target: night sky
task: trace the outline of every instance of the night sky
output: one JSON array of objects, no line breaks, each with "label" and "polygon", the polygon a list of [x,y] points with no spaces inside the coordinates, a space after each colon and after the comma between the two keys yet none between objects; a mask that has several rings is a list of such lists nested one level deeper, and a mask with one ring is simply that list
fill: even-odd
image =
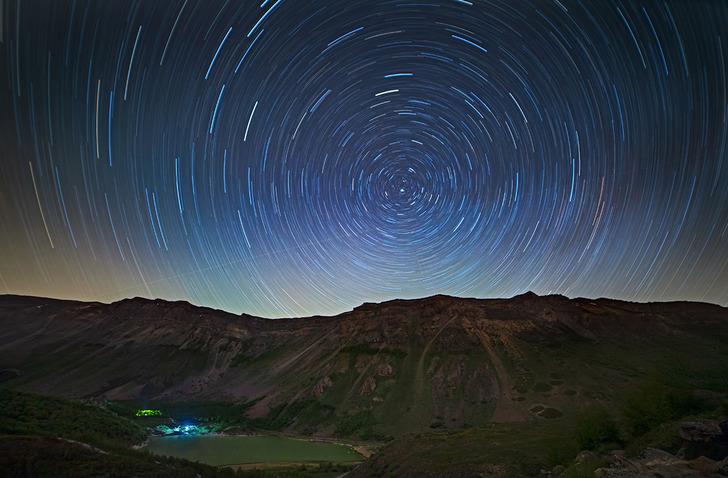
[{"label": "night sky", "polygon": [[728,1],[440,0],[436,1],[312,0],[142,1],[0,0],[0,292],[107,301],[133,296],[180,299],[233,311],[273,317],[339,313],[363,302],[438,294],[484,297],[511,296],[525,291],[646,301],[688,299],[728,304]]}]

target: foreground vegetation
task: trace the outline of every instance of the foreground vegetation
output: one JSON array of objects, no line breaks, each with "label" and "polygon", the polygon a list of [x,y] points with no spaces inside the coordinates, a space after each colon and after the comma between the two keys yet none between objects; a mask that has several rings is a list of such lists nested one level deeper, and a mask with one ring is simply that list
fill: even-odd
[{"label": "foreground vegetation", "polygon": [[[174,458],[155,456],[129,447],[145,439],[145,432],[139,424],[112,411],[86,404],[0,389],[0,471],[3,476],[32,477],[142,477],[146,476],[173,477],[328,478],[350,471],[350,477],[379,476],[404,477],[413,476],[473,476],[486,471],[498,476],[534,476],[544,469],[562,466],[561,476],[568,478],[589,478],[595,469],[605,464],[603,454],[613,449],[624,449],[629,457],[638,454],[647,447],[657,447],[674,453],[682,445],[676,431],[680,420],[698,417],[725,417],[728,413],[725,393],[699,391],[678,387],[655,380],[646,382],[626,392],[618,407],[593,406],[555,420],[537,420],[525,423],[495,424],[479,427],[407,435],[392,442],[363,466],[353,469],[353,465],[325,463],[262,469],[241,468],[217,468]],[[595,452],[587,459],[574,464],[574,458],[582,449]]]},{"label": "foreground vegetation", "polygon": [[146,477],[255,478],[325,478],[337,475],[351,468],[351,465],[326,463],[281,467],[267,470],[219,468],[175,458],[156,456],[130,447],[146,439],[146,432],[139,424],[112,411],[79,402],[46,397],[0,388],[0,476],[25,477],[81,478],[90,477]]},{"label": "foreground vegetation", "polygon": [[143,442],[146,436],[145,430],[135,422],[94,406],[71,401],[0,389],[0,434],[13,435],[27,435],[51,438],[58,437],[106,447],[128,447]]},{"label": "foreground vegetation", "polygon": [[[671,386],[659,381],[650,381],[628,391],[618,407],[611,409],[597,405],[582,410],[574,415],[550,421],[542,420],[525,423],[496,423],[483,427],[409,435],[396,440],[350,475],[354,478],[370,476],[397,477],[455,476],[459,477],[482,476],[483,472],[495,476],[524,477],[538,476],[542,470],[550,470],[556,467],[560,470],[555,476],[566,478],[591,478],[596,469],[606,465],[605,454],[616,449],[625,450],[626,456],[636,456],[649,447],[676,453],[680,447],[687,458],[692,458],[705,454],[705,449],[689,449],[679,436],[677,429],[682,420],[705,418],[725,420],[728,415],[728,401],[725,393],[708,393]],[[586,459],[574,460],[582,451],[590,451]]]}]

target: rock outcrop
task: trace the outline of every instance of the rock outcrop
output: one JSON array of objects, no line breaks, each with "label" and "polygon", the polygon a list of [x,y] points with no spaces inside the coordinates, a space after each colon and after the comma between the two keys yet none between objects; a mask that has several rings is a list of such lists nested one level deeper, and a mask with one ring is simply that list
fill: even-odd
[{"label": "rock outcrop", "polygon": [[661,450],[647,449],[640,458],[628,459],[623,456],[613,456],[611,466],[597,469],[594,474],[596,478],[690,478],[694,477],[713,478],[719,478],[728,476],[728,460],[717,461],[706,457],[700,457],[689,460],[679,458]]}]

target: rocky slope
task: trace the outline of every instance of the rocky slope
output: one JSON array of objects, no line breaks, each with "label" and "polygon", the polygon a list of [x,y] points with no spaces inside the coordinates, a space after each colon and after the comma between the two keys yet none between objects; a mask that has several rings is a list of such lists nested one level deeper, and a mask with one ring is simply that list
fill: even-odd
[{"label": "rocky slope", "polygon": [[135,298],[109,304],[79,302],[7,295],[0,297],[0,379],[7,386],[54,396],[144,400],[225,400],[248,403],[247,417],[262,420],[277,428],[307,433],[355,435],[376,439],[412,431],[477,426],[485,423],[556,419],[568,411],[591,402],[610,403],[631,383],[657,374],[687,380],[697,388],[710,388],[728,368],[728,310],[715,305],[683,302],[642,304],[603,299],[573,299],[529,293],[509,299],[485,300],[441,296],[363,305],[339,316],[273,320],[231,314],[186,303]]}]

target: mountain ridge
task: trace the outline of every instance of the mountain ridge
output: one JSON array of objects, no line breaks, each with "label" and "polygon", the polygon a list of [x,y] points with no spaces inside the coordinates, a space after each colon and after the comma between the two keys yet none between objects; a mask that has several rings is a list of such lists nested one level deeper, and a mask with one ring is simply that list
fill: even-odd
[{"label": "mountain ridge", "polygon": [[570,299],[560,295],[539,296],[529,292],[509,299],[459,298],[441,295],[420,299],[399,299],[376,304],[366,303],[340,315],[285,319],[267,319],[192,305],[186,302],[135,298],[107,304],[8,295],[0,297],[0,370],[18,370],[2,383],[21,390],[68,398],[99,398],[142,402],[208,400],[247,404],[245,418],[283,430],[308,434],[383,437],[436,428],[457,428],[501,422],[553,419],[583,405],[614,402],[629,385],[652,375],[673,374],[707,387],[712,379],[705,366],[728,368],[728,310],[718,305],[692,302],[638,303],[608,299]]},{"label": "mountain ridge", "polygon": [[636,301],[606,297],[602,296],[593,298],[579,296],[571,297],[556,293],[540,295],[530,290],[510,297],[496,298],[464,297],[440,293],[428,296],[413,298],[396,298],[384,300],[380,302],[371,302],[367,301],[342,312],[327,315],[319,314],[290,317],[263,317],[244,312],[238,313],[215,307],[195,304],[187,300],[179,299],[151,298],[139,296],[128,297],[109,302],[105,302],[94,300],[82,300],[19,294],[9,293],[0,295],[0,306],[8,300],[38,301],[51,302],[73,303],[100,306],[108,306],[127,303],[132,303],[146,304],[151,303],[177,305],[223,313],[233,316],[265,320],[275,320],[279,321],[309,319],[334,318],[354,312],[390,305],[414,304],[428,301],[447,300],[467,302],[494,302],[542,299],[559,299],[580,302],[609,302],[642,305],[650,305],[687,304],[713,306],[728,310],[728,306],[710,302],[689,300],[649,301]]}]

